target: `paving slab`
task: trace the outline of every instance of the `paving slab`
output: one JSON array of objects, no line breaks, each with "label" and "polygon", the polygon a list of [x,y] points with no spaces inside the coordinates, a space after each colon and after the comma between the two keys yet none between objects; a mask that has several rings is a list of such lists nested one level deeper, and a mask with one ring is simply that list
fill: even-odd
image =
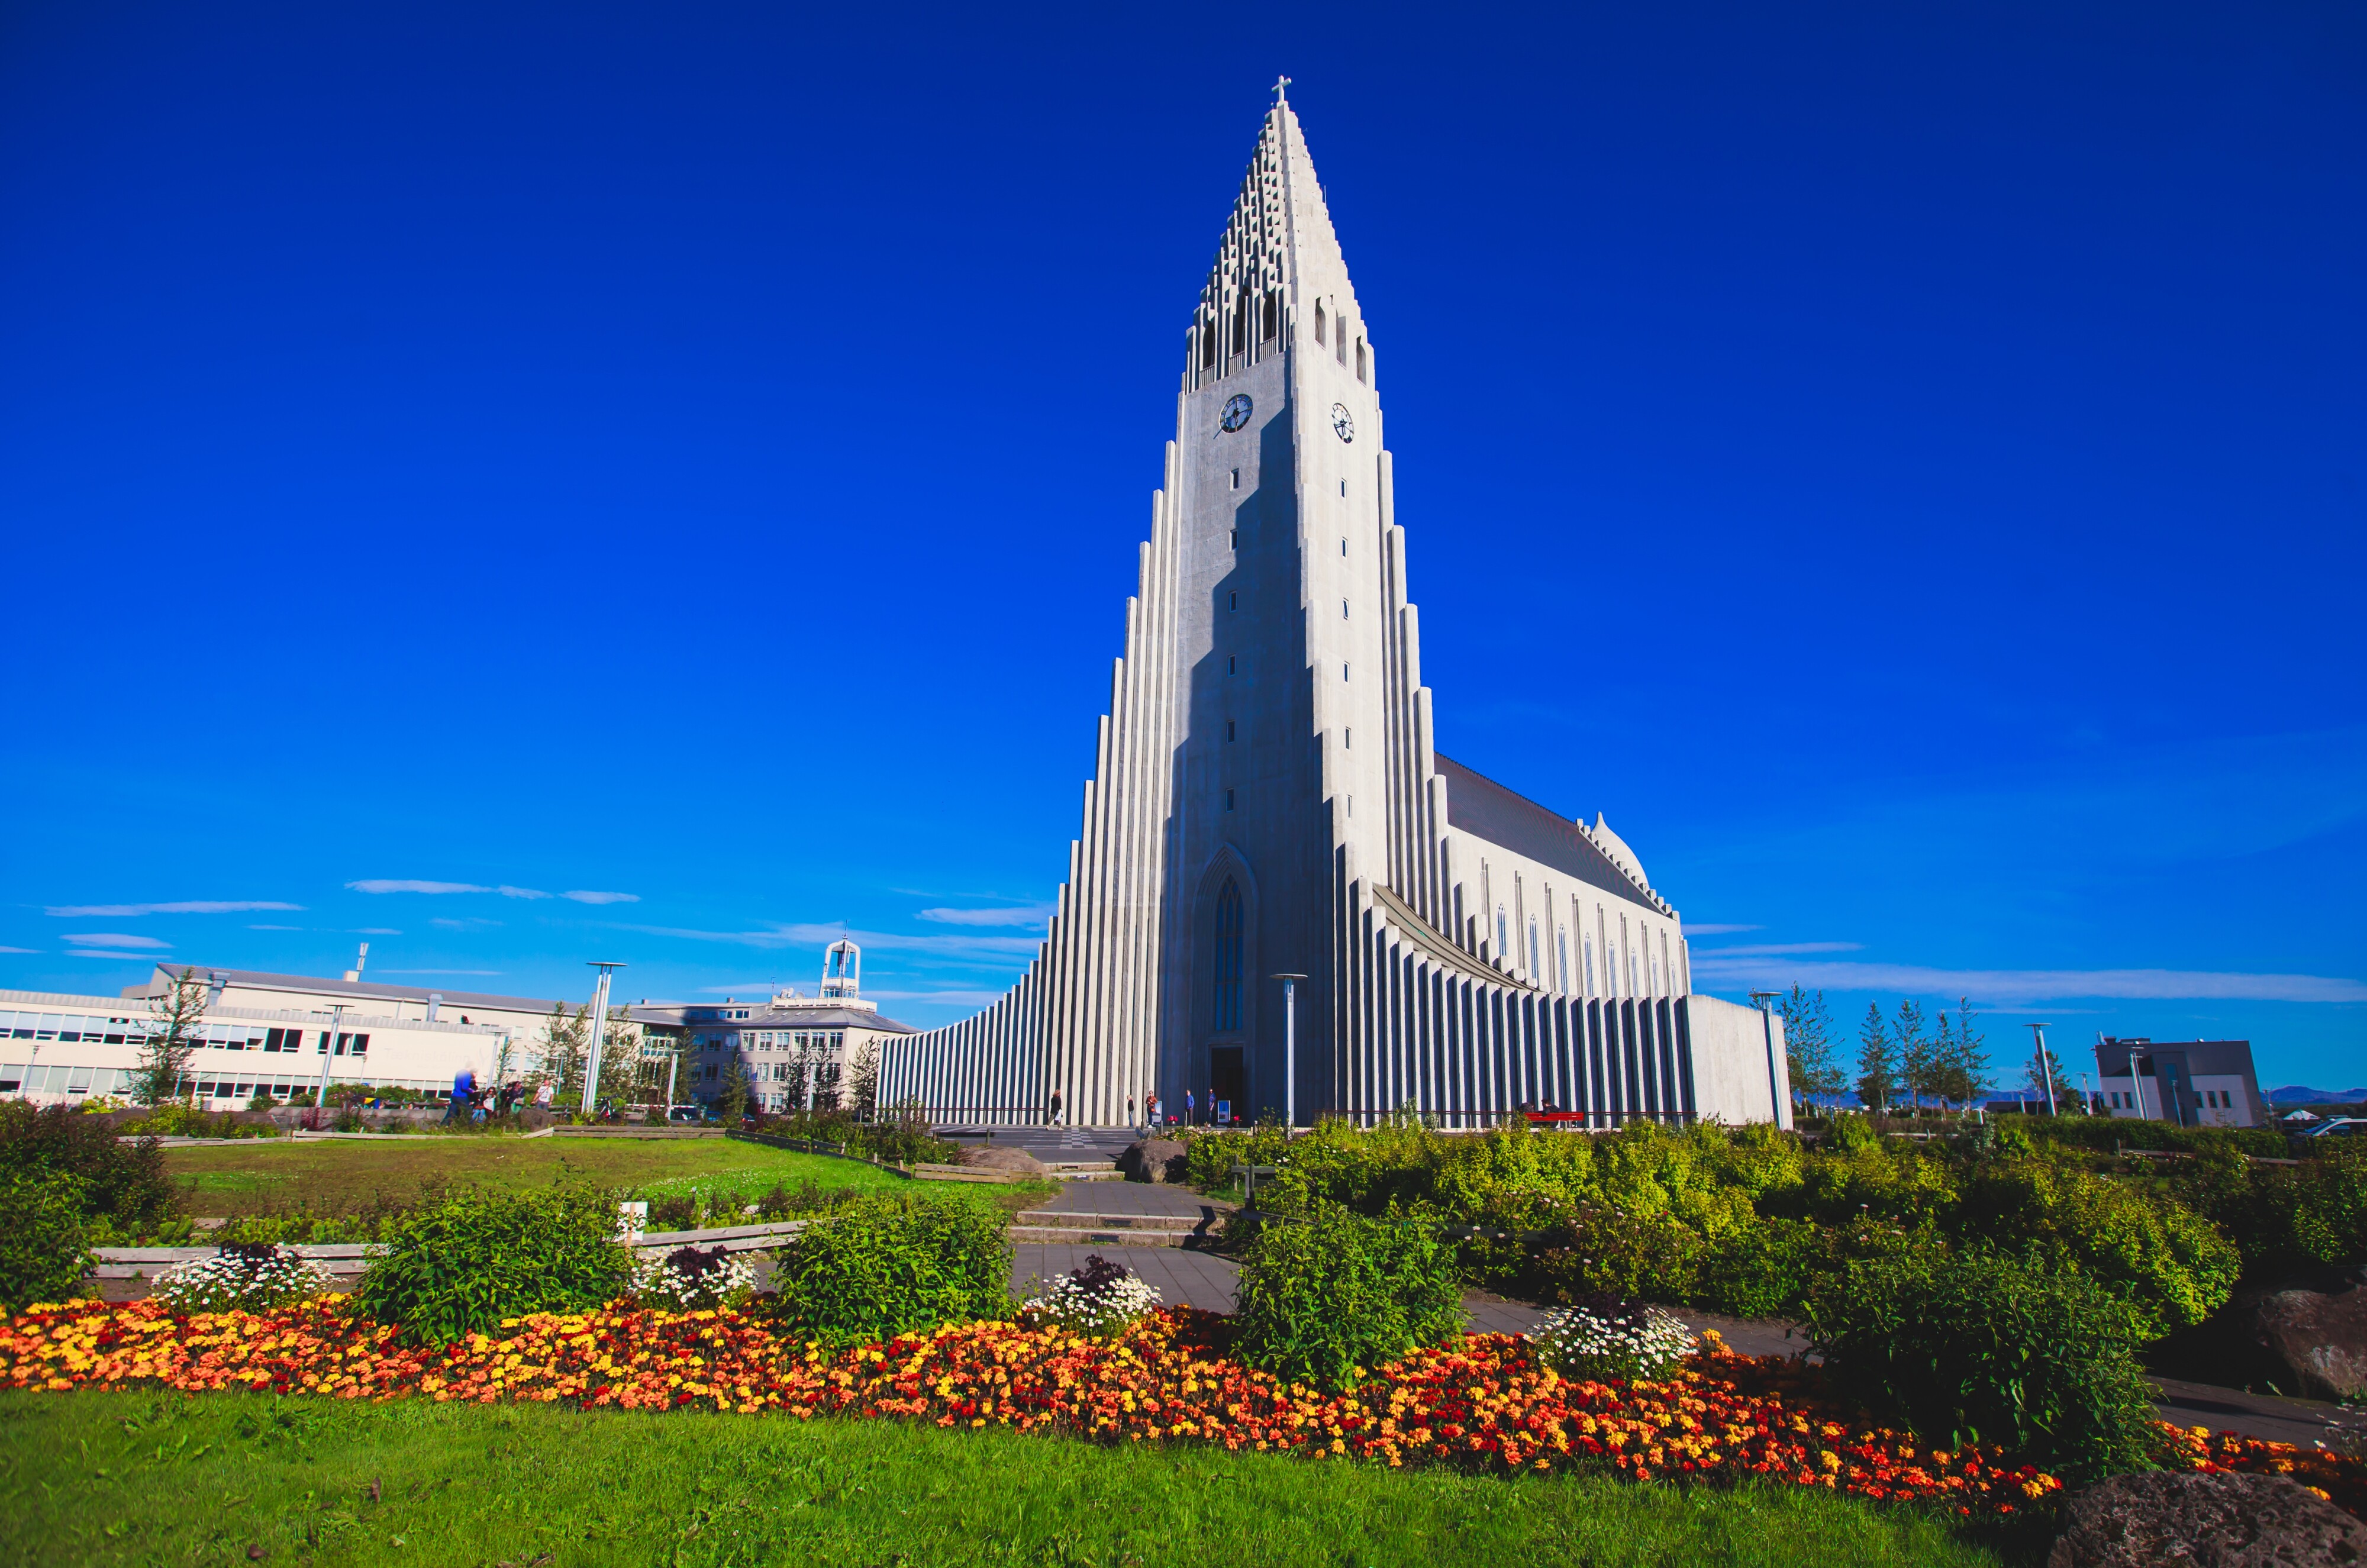
[{"label": "paving slab", "polygon": [[1059,1196],[1035,1206],[1030,1212],[1199,1218],[1214,1217],[1237,1206],[1217,1202],[1186,1188],[1136,1182],[1064,1182]]},{"label": "paving slab", "polygon": [[1098,1254],[1122,1263],[1159,1292],[1162,1304],[1190,1306],[1225,1314],[1233,1311],[1238,1268],[1231,1260],[1208,1253],[1177,1248],[1122,1247],[1021,1243],[1014,1247],[1014,1290],[1023,1297],[1034,1294],[1039,1281],[1048,1281],[1083,1267],[1088,1257]]}]

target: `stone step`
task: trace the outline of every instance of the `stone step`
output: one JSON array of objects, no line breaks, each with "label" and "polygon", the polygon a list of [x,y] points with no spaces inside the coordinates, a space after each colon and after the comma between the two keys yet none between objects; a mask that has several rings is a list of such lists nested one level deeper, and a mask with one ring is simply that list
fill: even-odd
[{"label": "stone step", "polygon": [[1137,1247],[1181,1248],[1195,1238],[1190,1231],[1108,1228],[1060,1227],[1014,1224],[1007,1233],[1014,1243],[1106,1247]]},{"label": "stone step", "polygon": [[1018,1213],[1014,1224],[1044,1228],[1089,1229],[1116,1229],[1195,1231],[1210,1223],[1200,1214],[1121,1214],[1089,1211],[1032,1210]]}]

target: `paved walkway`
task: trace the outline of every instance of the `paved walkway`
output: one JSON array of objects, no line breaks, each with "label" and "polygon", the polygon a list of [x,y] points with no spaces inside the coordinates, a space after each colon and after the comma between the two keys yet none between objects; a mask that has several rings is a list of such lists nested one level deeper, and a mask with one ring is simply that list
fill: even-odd
[{"label": "paved walkway", "polygon": [[1199,1218],[1235,1207],[1228,1203],[1217,1203],[1187,1188],[1127,1181],[1104,1180],[1064,1182],[1059,1196],[1034,1207],[1031,1212]]},{"label": "paved walkway", "polygon": [[1048,1281],[1082,1267],[1089,1256],[1098,1254],[1123,1264],[1161,1292],[1161,1304],[1190,1306],[1225,1314],[1233,1311],[1237,1267],[1231,1260],[1205,1252],[1170,1247],[1021,1243],[1014,1247],[1014,1289],[1023,1298],[1036,1293],[1038,1281]]}]

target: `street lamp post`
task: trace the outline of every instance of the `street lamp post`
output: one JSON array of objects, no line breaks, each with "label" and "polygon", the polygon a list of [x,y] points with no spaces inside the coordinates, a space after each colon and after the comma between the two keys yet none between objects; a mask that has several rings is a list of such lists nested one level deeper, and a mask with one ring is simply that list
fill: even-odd
[{"label": "street lamp post", "polygon": [[1269,977],[1284,982],[1285,993],[1285,1129],[1296,1126],[1295,1103],[1295,987],[1297,983],[1307,978],[1306,974],[1280,973]]},{"label": "street lamp post", "polygon": [[588,1115],[595,1110],[605,1032],[606,1014],[613,971],[627,965],[619,961],[587,961],[587,965],[599,971],[592,1005],[591,1032],[585,1078],[580,1109]]},{"label": "street lamp post", "polygon": [[1762,1014],[1762,1028],[1771,1092],[1771,1116],[1780,1128],[1787,1124],[1786,1107],[1780,1087],[1775,1054],[1772,1046],[1771,1001],[1783,993],[1755,990],[1750,993],[1750,999]]},{"label": "street lamp post", "polygon": [[330,1028],[323,1036],[322,1046],[323,1066],[316,1092],[314,1112],[315,1130],[317,1130],[320,1114],[325,1108],[333,1061],[345,1004],[333,1004],[329,1010],[331,1020]]},{"label": "street lamp post", "polygon": [[2052,1065],[2047,1050],[2044,1030],[2051,1025],[2044,1022],[2034,1022],[2025,1025],[2033,1029],[2050,1118],[2058,1114],[2054,1089]]}]

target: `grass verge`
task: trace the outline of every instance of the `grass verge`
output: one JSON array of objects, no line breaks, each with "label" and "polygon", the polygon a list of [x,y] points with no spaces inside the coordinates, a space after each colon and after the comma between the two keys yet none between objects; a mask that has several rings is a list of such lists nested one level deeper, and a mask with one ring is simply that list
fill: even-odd
[{"label": "grass verge", "polygon": [[1613,1568],[1616,1565],[1997,1564],[2034,1556],[1959,1538],[1931,1514],[1789,1488],[1692,1489],[1567,1474],[1516,1478],[1419,1472],[1192,1448],[1100,1448],[1071,1440],[888,1424],[574,1411],[534,1405],[356,1404],[317,1399],[82,1392],[0,1394],[0,1562],[62,1564],[253,1562],[341,1563],[764,1564],[921,1565],[1000,1563],[1201,1568],[1206,1563],[1453,1567],[1536,1561]]},{"label": "grass verge", "polygon": [[672,1140],[524,1138],[502,1134],[296,1143],[275,1139],[248,1145],[179,1147],[164,1151],[167,1170],[180,1186],[183,1213],[227,1217],[277,1213],[300,1206],[331,1213],[360,1206],[378,1197],[407,1205],[436,1184],[472,1182],[515,1191],[569,1180],[630,1189],[695,1183],[742,1191],[752,1198],[777,1182],[792,1189],[808,1180],[822,1190],[910,1190],[910,1178],[864,1162],[804,1154],[726,1139]]}]

